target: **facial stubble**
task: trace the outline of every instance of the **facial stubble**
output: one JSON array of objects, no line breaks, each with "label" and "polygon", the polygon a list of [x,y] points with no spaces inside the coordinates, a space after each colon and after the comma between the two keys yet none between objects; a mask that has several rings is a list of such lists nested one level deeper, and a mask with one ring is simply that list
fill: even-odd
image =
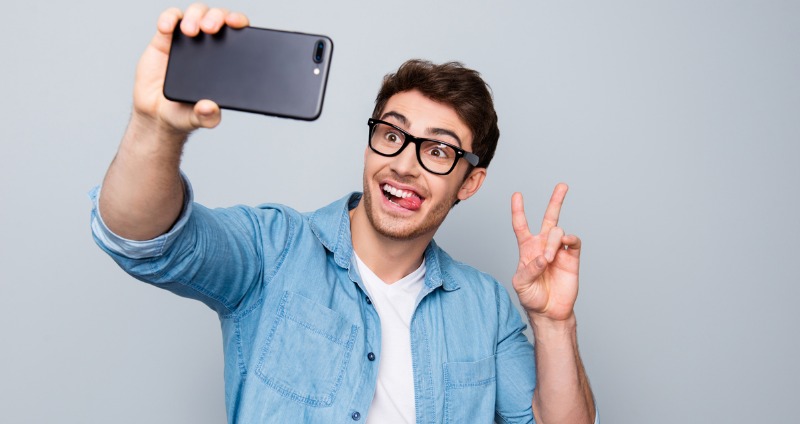
[{"label": "facial stubble", "polygon": [[412,240],[425,235],[434,233],[442,223],[457,199],[457,190],[448,198],[433,205],[421,223],[417,224],[409,222],[405,218],[389,216],[385,216],[379,217],[376,207],[373,203],[372,186],[366,174],[364,176],[364,194],[363,198],[366,215],[371,225],[378,234],[387,238],[400,241],[405,240]]}]

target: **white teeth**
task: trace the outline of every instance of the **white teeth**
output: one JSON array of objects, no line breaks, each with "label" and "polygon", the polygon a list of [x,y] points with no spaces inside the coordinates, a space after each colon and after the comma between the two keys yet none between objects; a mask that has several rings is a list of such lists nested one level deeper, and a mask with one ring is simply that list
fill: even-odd
[{"label": "white teeth", "polygon": [[383,186],[383,190],[387,192],[396,197],[405,198],[411,197],[413,194],[412,192],[399,189],[396,188],[389,185],[390,184],[386,184]]}]

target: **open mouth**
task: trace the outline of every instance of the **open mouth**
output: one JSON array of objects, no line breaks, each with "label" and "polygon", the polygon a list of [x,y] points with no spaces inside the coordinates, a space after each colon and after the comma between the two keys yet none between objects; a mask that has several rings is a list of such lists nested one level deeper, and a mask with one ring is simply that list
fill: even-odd
[{"label": "open mouth", "polygon": [[412,210],[418,210],[423,202],[422,198],[414,192],[410,190],[399,189],[388,184],[382,184],[382,190],[383,194],[388,200],[390,202],[405,209]]}]

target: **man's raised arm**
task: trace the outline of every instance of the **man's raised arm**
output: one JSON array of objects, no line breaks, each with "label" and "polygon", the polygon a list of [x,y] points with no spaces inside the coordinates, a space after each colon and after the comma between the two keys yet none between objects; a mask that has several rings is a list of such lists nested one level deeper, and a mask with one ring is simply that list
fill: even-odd
[{"label": "man's raised arm", "polygon": [[224,24],[237,29],[249,25],[247,17],[239,13],[231,13],[223,9],[211,9],[201,4],[193,4],[184,12],[174,8],[163,11],[158,20],[156,33],[139,60],[136,73],[133,108],[129,124],[116,155],[105,176],[99,201],[99,210],[104,222],[109,229],[121,237],[134,240],[147,240],[167,232],[179,216],[183,203],[184,189],[179,170],[180,160],[184,144],[190,132],[198,128],[212,128],[219,124],[221,117],[219,107],[211,100],[202,100],[194,105],[168,101],[162,93],[173,31],[179,30],[188,36],[196,36],[200,31],[211,34],[217,33]]},{"label": "man's raised arm", "polygon": [[578,352],[575,317],[573,309],[577,296],[581,241],[576,235],[567,235],[558,224],[559,215],[568,187],[564,184],[558,184],[555,189],[545,213],[540,232],[536,235],[530,232],[525,215],[522,196],[516,192],[512,198],[512,225],[518,241],[520,257],[518,268],[512,280],[515,289],[532,325],[536,360],[537,384],[532,401],[533,412],[537,422],[548,424],[588,424],[594,422],[596,413],[592,393]]}]

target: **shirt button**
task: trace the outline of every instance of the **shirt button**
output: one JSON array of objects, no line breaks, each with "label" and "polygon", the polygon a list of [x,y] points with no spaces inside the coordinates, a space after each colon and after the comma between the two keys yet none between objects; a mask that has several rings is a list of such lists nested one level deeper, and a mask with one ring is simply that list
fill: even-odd
[{"label": "shirt button", "polygon": [[369,361],[373,361],[375,360],[375,356],[373,352],[369,352],[367,355],[367,357]]},{"label": "shirt button", "polygon": [[372,302],[370,298],[368,297],[366,297],[366,301],[368,304],[372,304]]},{"label": "shirt button", "polygon": [[360,420],[361,416],[361,414],[357,411],[352,413],[351,418],[355,421],[356,421]]}]

